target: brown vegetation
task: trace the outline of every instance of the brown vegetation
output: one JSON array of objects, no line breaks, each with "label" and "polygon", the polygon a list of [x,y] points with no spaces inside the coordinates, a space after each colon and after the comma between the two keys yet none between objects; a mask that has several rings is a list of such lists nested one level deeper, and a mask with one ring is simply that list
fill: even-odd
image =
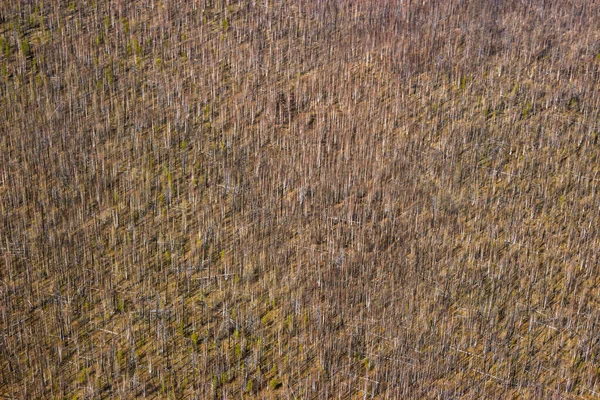
[{"label": "brown vegetation", "polygon": [[350,1],[226,0],[0,1],[0,397],[15,398],[406,398],[591,397],[600,395],[599,183],[600,179],[600,9],[594,1]]}]

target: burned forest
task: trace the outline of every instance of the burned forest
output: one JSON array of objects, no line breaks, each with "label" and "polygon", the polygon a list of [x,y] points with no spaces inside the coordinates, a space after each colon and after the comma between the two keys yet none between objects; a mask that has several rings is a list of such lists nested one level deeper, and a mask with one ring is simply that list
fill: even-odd
[{"label": "burned forest", "polygon": [[600,397],[600,7],[596,1],[370,0],[9,0],[0,2],[0,399],[493,399],[502,398],[567,399]]}]

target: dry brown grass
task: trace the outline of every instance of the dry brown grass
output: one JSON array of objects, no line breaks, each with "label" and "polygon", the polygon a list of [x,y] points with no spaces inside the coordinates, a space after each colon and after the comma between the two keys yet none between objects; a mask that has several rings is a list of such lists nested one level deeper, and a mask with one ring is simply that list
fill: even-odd
[{"label": "dry brown grass", "polygon": [[83,1],[36,0],[0,2],[0,394],[8,398],[499,398],[589,398],[600,394],[599,223],[600,143],[600,8],[592,1],[300,1]]}]

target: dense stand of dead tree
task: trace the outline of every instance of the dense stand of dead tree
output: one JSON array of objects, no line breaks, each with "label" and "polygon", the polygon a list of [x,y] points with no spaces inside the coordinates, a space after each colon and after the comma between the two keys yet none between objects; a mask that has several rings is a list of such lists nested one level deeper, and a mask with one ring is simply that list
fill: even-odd
[{"label": "dense stand of dead tree", "polygon": [[33,0],[0,2],[0,395],[11,398],[404,398],[591,397],[600,394],[599,214],[600,150],[600,7],[593,1],[332,1]]}]

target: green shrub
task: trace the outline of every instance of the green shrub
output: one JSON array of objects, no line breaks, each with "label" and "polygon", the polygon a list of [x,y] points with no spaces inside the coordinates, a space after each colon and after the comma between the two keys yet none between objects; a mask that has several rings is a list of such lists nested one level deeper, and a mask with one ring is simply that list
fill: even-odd
[{"label": "green shrub", "polygon": [[274,377],[270,380],[269,385],[272,390],[275,390],[281,387],[282,385],[282,384],[281,380],[277,377]]}]

